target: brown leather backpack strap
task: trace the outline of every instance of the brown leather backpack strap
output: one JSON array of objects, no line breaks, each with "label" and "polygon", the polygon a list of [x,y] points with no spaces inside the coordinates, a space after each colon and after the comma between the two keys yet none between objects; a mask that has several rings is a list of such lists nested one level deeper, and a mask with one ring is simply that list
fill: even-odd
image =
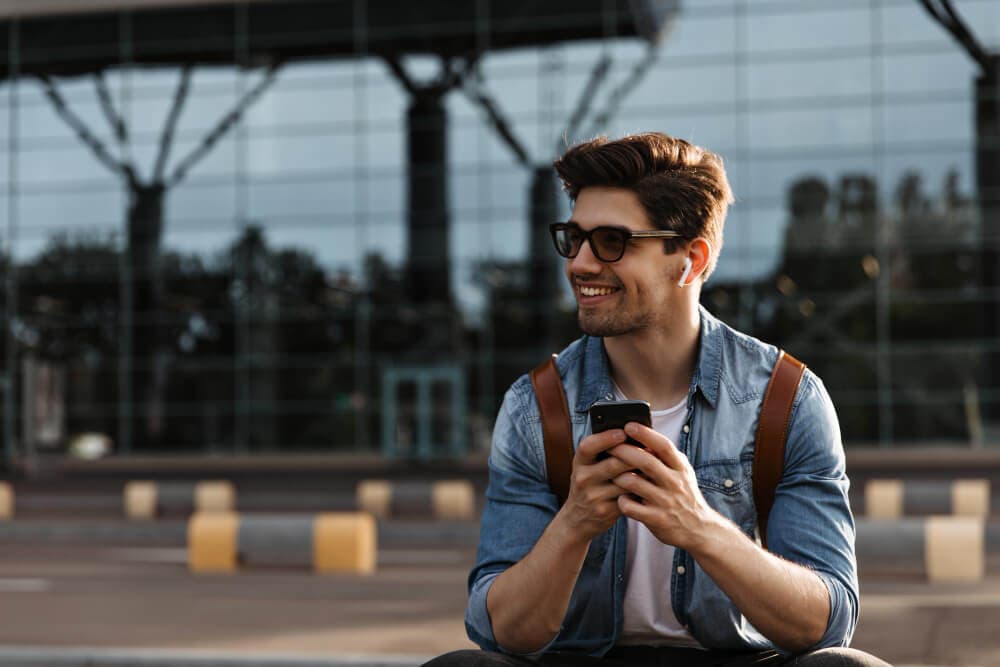
[{"label": "brown leather backpack strap", "polygon": [[766,532],[768,519],[775,497],[776,489],[783,473],[785,445],[791,412],[800,382],[806,370],[806,366],[780,349],[762,404],[757,432],[753,466],[753,489],[758,518],[758,524],[762,545],[767,548]]},{"label": "brown leather backpack strap", "polygon": [[556,495],[561,506],[568,497],[574,452],[571,424],[566,397],[560,376],[555,363],[556,356],[554,353],[550,358],[531,371],[530,376],[541,415],[542,427],[549,484]]}]

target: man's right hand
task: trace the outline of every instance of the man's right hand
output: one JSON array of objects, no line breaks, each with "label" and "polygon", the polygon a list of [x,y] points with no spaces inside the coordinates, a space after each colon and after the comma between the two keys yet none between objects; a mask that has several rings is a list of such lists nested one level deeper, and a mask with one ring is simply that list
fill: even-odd
[{"label": "man's right hand", "polygon": [[617,500],[626,491],[611,481],[632,468],[613,455],[598,461],[600,454],[625,442],[626,436],[622,429],[614,429],[590,435],[581,440],[573,459],[569,495],[560,512],[571,527],[573,535],[589,544],[593,538],[609,530],[621,514]]},{"label": "man's right hand", "polygon": [[525,654],[543,647],[558,633],[592,539],[610,529],[621,513],[616,499],[626,492],[611,480],[632,468],[613,455],[598,461],[598,455],[625,442],[624,430],[616,429],[588,436],[581,441],[574,456],[568,498],[535,545],[525,557],[497,577],[487,594],[487,608],[496,640],[504,649]]}]

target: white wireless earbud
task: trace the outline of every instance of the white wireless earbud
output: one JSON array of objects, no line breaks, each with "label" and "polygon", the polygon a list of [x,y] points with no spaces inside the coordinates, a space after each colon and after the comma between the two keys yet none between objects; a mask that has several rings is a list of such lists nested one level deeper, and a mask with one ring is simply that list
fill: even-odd
[{"label": "white wireless earbud", "polygon": [[690,257],[684,259],[685,260],[683,272],[678,282],[678,287],[684,287],[689,277],[692,270],[692,263]]}]

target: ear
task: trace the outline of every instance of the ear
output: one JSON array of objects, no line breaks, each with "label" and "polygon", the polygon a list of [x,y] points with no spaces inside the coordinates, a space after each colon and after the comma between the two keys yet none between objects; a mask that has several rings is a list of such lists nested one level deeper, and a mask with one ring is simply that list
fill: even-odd
[{"label": "ear", "polygon": [[710,243],[702,237],[698,237],[691,242],[688,247],[686,256],[691,262],[691,267],[690,277],[687,282],[689,285],[693,283],[704,274],[708,267],[712,256],[712,248]]}]

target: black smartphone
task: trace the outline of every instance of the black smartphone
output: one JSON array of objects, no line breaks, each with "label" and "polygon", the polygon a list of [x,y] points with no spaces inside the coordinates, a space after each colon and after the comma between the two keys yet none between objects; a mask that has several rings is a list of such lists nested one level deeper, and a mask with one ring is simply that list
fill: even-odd
[{"label": "black smartphone", "polygon": [[[627,400],[623,401],[597,401],[588,409],[593,433],[597,433],[612,429],[623,428],[629,422],[637,422],[648,427],[652,427],[650,406],[648,402],[639,400]],[[640,447],[644,445],[631,438],[626,438],[626,443]],[[597,457],[600,461],[609,455],[605,452],[601,452]]]}]

